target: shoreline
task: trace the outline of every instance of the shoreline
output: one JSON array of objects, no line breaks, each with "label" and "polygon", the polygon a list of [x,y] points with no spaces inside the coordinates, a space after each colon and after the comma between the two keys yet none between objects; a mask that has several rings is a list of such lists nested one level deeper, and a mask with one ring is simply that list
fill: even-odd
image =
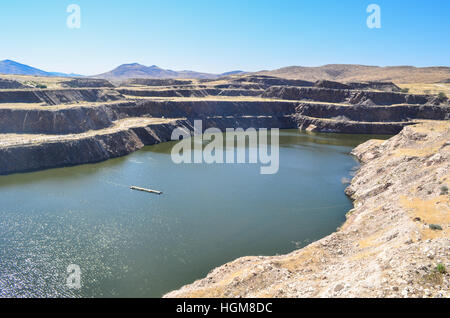
[{"label": "shoreline", "polygon": [[[397,135],[386,141],[370,140],[356,147],[351,153],[361,162],[361,166],[345,193],[353,199],[354,208],[347,213],[347,220],[337,231],[301,249],[285,255],[277,256],[243,257],[214,269],[204,278],[166,294],[164,298],[191,297],[245,297],[396,297],[449,297],[450,275],[436,271],[437,263],[450,269],[450,259],[448,255],[450,223],[450,195],[438,192],[450,185],[450,142],[450,122],[433,122],[406,127]],[[443,230],[432,229],[431,225],[439,225]],[[421,166],[425,167],[425,172],[419,171]]]}]

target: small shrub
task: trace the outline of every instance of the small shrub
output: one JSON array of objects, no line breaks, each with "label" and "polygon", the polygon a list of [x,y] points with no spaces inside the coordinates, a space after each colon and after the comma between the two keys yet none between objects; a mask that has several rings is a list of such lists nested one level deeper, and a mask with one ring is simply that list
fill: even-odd
[{"label": "small shrub", "polygon": [[442,227],[440,225],[434,224],[429,224],[429,228],[432,230],[435,230],[442,231]]},{"label": "small shrub", "polygon": [[41,89],[45,89],[48,87],[46,85],[42,84],[38,84],[34,87]]},{"label": "small shrub", "polygon": [[441,285],[443,282],[443,274],[436,270],[423,276],[423,282],[427,284],[437,285]]},{"label": "small shrub", "polygon": [[399,91],[403,93],[408,93],[409,92],[409,88],[403,88]]},{"label": "small shrub", "polygon": [[436,271],[442,274],[445,274],[446,273],[446,269],[444,265],[442,263],[438,263],[440,264],[437,264]]},{"label": "small shrub", "polygon": [[440,188],[441,192],[440,195],[445,195],[449,194],[449,190],[447,186],[443,186]]},{"label": "small shrub", "polygon": [[443,92],[439,92],[438,97],[440,101],[443,101],[447,100],[447,97],[445,93]]}]

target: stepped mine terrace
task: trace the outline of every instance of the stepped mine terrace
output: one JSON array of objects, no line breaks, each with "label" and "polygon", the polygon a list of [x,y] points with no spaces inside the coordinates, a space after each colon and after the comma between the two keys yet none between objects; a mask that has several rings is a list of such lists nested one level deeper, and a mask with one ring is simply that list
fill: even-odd
[{"label": "stepped mine terrace", "polygon": [[[6,174],[96,162],[128,154],[145,146],[170,140],[172,130],[176,127],[184,127],[192,131],[194,119],[203,119],[203,128],[216,127],[223,129],[237,127],[256,127],[289,129],[296,128],[310,131],[326,132],[377,134],[397,134],[403,127],[426,120],[448,120],[450,115],[449,100],[441,95],[403,93],[397,85],[387,82],[343,83],[327,81],[310,82],[299,80],[292,80],[268,76],[246,75],[226,77],[216,80],[164,80],[134,79],[113,85],[106,80],[23,77],[16,79],[10,77],[0,77],[0,174]],[[29,84],[45,80],[45,88],[37,88]]]}]

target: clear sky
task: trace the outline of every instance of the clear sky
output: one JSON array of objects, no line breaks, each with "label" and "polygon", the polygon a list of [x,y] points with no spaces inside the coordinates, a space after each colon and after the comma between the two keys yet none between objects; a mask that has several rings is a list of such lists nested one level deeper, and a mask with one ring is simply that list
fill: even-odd
[{"label": "clear sky", "polygon": [[[234,70],[256,71],[293,65],[316,66],[335,63],[381,65],[450,66],[450,0],[273,0],[82,0],[16,0],[0,2],[0,60],[10,59],[46,70],[91,75],[108,71],[121,64],[135,62],[178,70],[191,70],[218,73]],[[373,2],[381,7],[381,29],[368,29],[366,7]],[[65,23],[69,14],[66,10],[69,4],[78,4],[81,9],[81,29],[69,29]]]}]

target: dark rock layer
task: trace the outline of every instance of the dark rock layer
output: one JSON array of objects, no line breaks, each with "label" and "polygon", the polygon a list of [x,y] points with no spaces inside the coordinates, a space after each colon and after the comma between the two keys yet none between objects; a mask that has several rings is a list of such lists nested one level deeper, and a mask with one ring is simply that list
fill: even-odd
[{"label": "dark rock layer", "polygon": [[114,101],[124,98],[117,91],[105,89],[49,89],[37,90],[4,90],[0,91],[0,103],[43,103],[50,105],[66,104],[84,102],[101,102]]},{"label": "dark rock layer", "polygon": [[409,104],[439,104],[440,102],[430,95],[421,95],[405,94],[393,92],[364,91],[358,90],[346,90],[338,89],[298,87],[272,86],[261,96],[269,98],[277,98],[289,100],[309,100],[321,102],[336,103],[340,103],[361,104],[370,100],[373,104],[380,105]]}]

